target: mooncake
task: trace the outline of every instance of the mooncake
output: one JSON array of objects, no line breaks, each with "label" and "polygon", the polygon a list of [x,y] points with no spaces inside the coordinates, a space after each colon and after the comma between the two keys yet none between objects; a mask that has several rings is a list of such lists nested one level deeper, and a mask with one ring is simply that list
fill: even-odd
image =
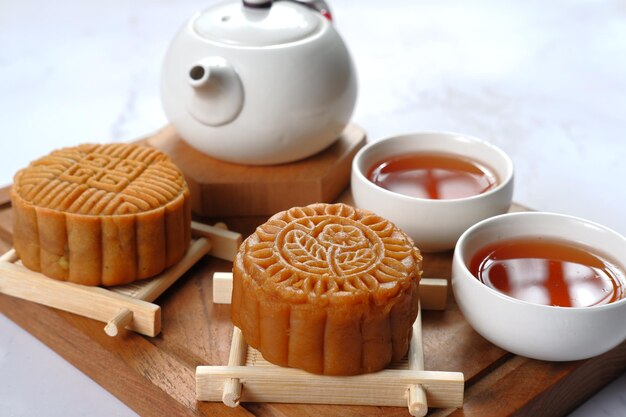
[{"label": "mooncake", "polygon": [[167,156],[153,148],[129,144],[86,144],[75,147],[60,149],[33,162],[15,175],[11,193],[14,217],[14,248],[26,267],[52,278],[87,285],[119,285],[156,275],[182,258],[190,242],[191,232],[190,193],[183,175]]},{"label": "mooncake", "polygon": [[231,312],[233,323],[240,328],[247,343],[258,350],[266,360],[277,365],[298,368],[317,374],[334,375],[352,375],[376,371],[403,357],[408,350],[412,326],[418,314],[418,293],[422,257],[410,238],[390,222],[371,212],[340,204],[314,204],[304,207],[298,207],[276,214],[244,241],[234,262]]}]

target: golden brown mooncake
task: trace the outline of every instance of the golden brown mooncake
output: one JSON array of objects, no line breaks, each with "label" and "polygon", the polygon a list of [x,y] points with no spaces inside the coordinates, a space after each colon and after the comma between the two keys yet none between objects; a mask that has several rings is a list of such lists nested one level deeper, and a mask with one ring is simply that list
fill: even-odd
[{"label": "golden brown mooncake", "polygon": [[316,374],[337,375],[351,375],[376,371],[403,357],[408,350],[412,326],[418,314],[418,287],[421,274],[421,256],[410,238],[391,223],[371,212],[340,204],[314,204],[302,208],[298,207],[276,214],[244,241],[234,262],[233,273],[234,278],[231,311],[233,323],[240,328],[248,344],[260,351],[266,360],[278,365],[303,369]]},{"label": "golden brown mooncake", "polygon": [[58,150],[33,162],[15,175],[11,195],[14,213],[14,248],[25,266],[53,278],[81,284],[109,286],[123,284],[156,275],[182,258],[190,242],[191,232],[191,217],[189,191],[183,175],[167,156],[153,148],[120,143],[103,145],[88,144]]}]

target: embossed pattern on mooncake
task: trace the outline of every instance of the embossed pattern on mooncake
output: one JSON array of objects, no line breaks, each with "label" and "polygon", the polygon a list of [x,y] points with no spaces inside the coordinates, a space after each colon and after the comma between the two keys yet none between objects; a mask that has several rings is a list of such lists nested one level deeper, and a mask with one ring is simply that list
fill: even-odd
[{"label": "embossed pattern on mooncake", "polygon": [[298,298],[304,296],[316,298],[322,295],[341,294],[344,298],[349,294],[367,293],[372,296],[385,299],[394,295],[415,274],[416,262],[415,248],[407,243],[406,235],[400,234],[392,223],[376,215],[345,205],[319,205],[302,208],[294,208],[260,226],[248,243],[244,263],[255,279],[265,281],[261,284],[281,292],[283,296]]},{"label": "embossed pattern on mooncake", "polygon": [[147,211],[158,208],[173,200],[185,190],[185,181],[182,175],[167,156],[153,148],[121,144],[110,144],[106,145],[86,145],[58,150],[34,162],[26,169],[16,176],[15,186],[20,196],[26,201],[41,207],[72,213],[95,215],[129,214]]},{"label": "embossed pattern on mooncake", "polygon": [[316,204],[305,207],[298,207],[277,214],[262,225],[243,243],[233,268],[234,277],[233,300],[231,310],[234,324],[240,327],[248,343],[259,350],[267,360],[279,365],[295,367],[316,373],[336,375],[349,375],[378,370],[406,354],[412,324],[417,314],[418,285],[421,272],[421,257],[410,238],[388,221],[370,212],[341,204]]},{"label": "embossed pattern on mooncake", "polygon": [[14,245],[25,266],[53,278],[89,285],[119,285],[155,275],[182,258],[190,241],[190,229],[191,215],[188,188],[183,175],[166,155],[153,148],[127,144],[111,144],[103,145],[88,144],[61,149],[35,161],[15,175],[11,196],[14,209]]}]

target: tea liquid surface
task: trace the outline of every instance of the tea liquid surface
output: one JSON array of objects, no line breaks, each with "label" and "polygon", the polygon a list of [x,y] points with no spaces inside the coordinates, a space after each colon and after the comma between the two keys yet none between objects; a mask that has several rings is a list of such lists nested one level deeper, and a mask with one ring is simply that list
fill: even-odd
[{"label": "tea liquid surface", "polygon": [[580,307],[607,304],[626,297],[626,276],[622,268],[582,247],[564,241],[527,238],[503,241],[487,246],[474,255],[470,263],[470,272],[486,285],[514,298],[538,304],[565,307]]},{"label": "tea liquid surface", "polygon": [[368,171],[368,179],[374,183],[388,190],[413,197],[432,199],[455,199],[468,197],[484,193],[497,185],[497,179],[494,173],[486,167],[468,158],[449,154],[427,153],[414,153],[392,157],[376,164]]}]

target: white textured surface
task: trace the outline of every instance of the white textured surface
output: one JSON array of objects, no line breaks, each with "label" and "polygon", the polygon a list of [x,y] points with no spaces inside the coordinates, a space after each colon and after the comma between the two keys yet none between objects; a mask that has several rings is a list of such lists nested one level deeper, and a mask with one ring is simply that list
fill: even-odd
[{"label": "white textured surface", "polygon": [[[536,209],[567,213],[595,220],[625,234],[626,122],[626,5],[622,0],[602,1],[561,0],[552,2],[528,1],[362,1],[336,0],[331,2],[338,27],[351,49],[359,74],[360,91],[354,120],[367,130],[371,139],[420,130],[452,130],[492,140],[510,154],[517,167],[515,200]],[[7,0],[0,3],[0,121],[3,151],[0,155],[0,184],[9,184],[13,173],[33,159],[57,147],[91,141],[131,140],[157,130],[166,123],[159,101],[158,85],[161,62],[170,39],[190,14],[212,2],[193,0],[183,2],[136,0],[99,2]],[[3,416],[131,416],[135,414],[66,362],[0,315],[0,402]],[[576,411],[573,416],[624,416],[626,412],[626,376],[622,376]]]},{"label": "white textured surface", "polygon": [[91,416],[93,417],[132,416],[136,415],[116,398],[67,362],[57,354],[0,313],[0,414],[4,417],[32,416],[63,417]]}]

